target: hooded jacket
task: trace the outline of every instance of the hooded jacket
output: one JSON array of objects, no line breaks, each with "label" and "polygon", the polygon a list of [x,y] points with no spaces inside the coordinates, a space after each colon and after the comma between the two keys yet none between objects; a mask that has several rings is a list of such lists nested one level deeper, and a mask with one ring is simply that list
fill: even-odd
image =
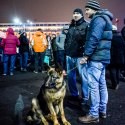
[{"label": "hooded jacket", "polygon": [[44,52],[47,48],[48,45],[45,35],[40,32],[41,31],[36,31],[33,41],[34,43],[33,48],[35,52]]},{"label": "hooded jacket", "polygon": [[29,52],[29,41],[27,37],[25,32],[23,32],[20,36],[19,38],[20,42],[19,52],[21,53],[28,52]]},{"label": "hooded jacket", "polygon": [[20,45],[20,41],[19,40],[14,34],[14,32],[12,28],[8,28],[7,31],[7,37],[2,39],[1,45],[4,49],[4,54],[16,54],[16,47]]},{"label": "hooded jacket", "polygon": [[108,10],[102,10],[100,11],[99,11],[93,16],[89,26],[88,27],[87,31],[87,35],[86,39],[84,55],[89,57],[89,59],[95,61],[99,61],[103,63],[107,63],[106,64],[110,63],[110,52],[112,36],[112,23],[111,21],[113,18],[112,12],[111,14]]}]

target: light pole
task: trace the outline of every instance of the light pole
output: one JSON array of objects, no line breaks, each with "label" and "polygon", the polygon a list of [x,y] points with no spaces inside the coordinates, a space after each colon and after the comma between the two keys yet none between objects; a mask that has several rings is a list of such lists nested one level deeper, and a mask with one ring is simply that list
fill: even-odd
[{"label": "light pole", "polygon": [[27,20],[27,24],[29,24],[29,39],[31,39],[31,28],[33,23],[31,22],[33,21]]},{"label": "light pole", "polygon": [[[13,20],[13,21],[16,25],[17,27],[20,27],[18,25],[21,25],[22,24],[19,18],[17,17],[16,16]],[[19,29],[21,28],[18,28],[18,32],[19,32]]]}]

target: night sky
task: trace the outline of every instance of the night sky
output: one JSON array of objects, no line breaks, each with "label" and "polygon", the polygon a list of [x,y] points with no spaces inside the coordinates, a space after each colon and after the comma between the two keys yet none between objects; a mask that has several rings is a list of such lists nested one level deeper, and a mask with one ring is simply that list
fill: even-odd
[{"label": "night sky", "polygon": [[[33,22],[57,22],[70,21],[72,17],[72,13],[75,8],[81,8],[84,12],[84,7],[87,0],[1,0],[0,3],[0,23],[13,23],[13,22],[14,17],[18,17],[23,22],[27,22],[25,21],[29,19]],[[114,18],[118,18],[119,20],[118,29],[121,29],[123,25],[123,20],[125,17],[125,0],[98,0],[102,8],[106,8],[110,10],[114,15]]]}]

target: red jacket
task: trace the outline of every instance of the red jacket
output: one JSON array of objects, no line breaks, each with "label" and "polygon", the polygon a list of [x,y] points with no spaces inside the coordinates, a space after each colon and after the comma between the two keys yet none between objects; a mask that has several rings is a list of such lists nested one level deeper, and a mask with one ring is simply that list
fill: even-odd
[{"label": "red jacket", "polygon": [[20,45],[20,41],[19,40],[14,34],[14,32],[12,28],[8,28],[7,31],[7,37],[3,39],[2,38],[1,46],[2,46],[4,50],[4,54],[16,54],[16,47]]}]

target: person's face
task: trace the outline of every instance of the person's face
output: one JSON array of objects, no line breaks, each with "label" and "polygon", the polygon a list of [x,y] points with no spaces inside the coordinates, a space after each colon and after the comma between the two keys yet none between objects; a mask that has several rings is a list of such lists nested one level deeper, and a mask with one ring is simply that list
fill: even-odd
[{"label": "person's face", "polygon": [[83,16],[78,12],[74,12],[73,15],[73,19],[76,21],[80,20]]},{"label": "person's face", "polygon": [[94,14],[98,11],[96,11],[90,8],[85,8],[85,13],[89,19],[90,18],[91,18],[93,14]]}]

